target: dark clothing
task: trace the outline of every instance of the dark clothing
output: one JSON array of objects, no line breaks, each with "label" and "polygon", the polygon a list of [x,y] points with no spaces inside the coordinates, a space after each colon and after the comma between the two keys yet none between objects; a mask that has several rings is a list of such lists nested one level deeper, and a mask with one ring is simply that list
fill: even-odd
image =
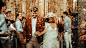
[{"label": "dark clothing", "polygon": [[86,48],[86,40],[84,41],[85,47]]},{"label": "dark clothing", "polygon": [[[78,13],[73,13],[72,16],[75,17],[75,22],[74,20],[73,26],[76,27],[78,26]],[[73,28],[72,33],[74,33],[78,32],[78,29],[74,29]]]},{"label": "dark clothing", "polygon": [[[31,19],[32,19],[30,15],[29,17],[27,17],[24,28],[24,30],[26,31],[22,32],[27,34],[24,34],[24,39],[26,36],[27,44],[29,42],[32,37],[32,23]],[[45,24],[44,20],[45,19],[39,16],[37,18],[36,27],[36,31],[42,32],[44,29]],[[38,43],[40,43],[44,40],[43,39],[42,37],[44,36],[39,36],[38,38],[37,36]]]},{"label": "dark clothing", "polygon": [[[78,28],[74,29],[72,29],[73,37],[73,41],[74,43],[73,44],[74,48],[77,48],[77,42],[78,36],[77,31],[78,33]],[[73,13],[72,16],[76,18],[75,19],[73,25],[75,27],[79,26],[78,25],[78,13]]]},{"label": "dark clothing", "polygon": [[61,24],[57,24],[58,29],[59,33],[60,33],[64,31],[64,25]]},{"label": "dark clothing", "polygon": [[0,48],[4,48],[3,47],[0,39]]},{"label": "dark clothing", "polygon": [[73,46],[76,48],[77,48],[77,44],[78,34],[75,34],[74,32],[73,36],[73,40],[74,38],[73,43],[74,41]]},{"label": "dark clothing", "polygon": [[7,20],[5,20],[7,24],[9,20],[12,24],[16,21],[6,19]]},{"label": "dark clothing", "polygon": [[[86,39],[84,42],[85,48],[86,48]],[[86,31],[86,27],[85,25],[85,29]]]}]

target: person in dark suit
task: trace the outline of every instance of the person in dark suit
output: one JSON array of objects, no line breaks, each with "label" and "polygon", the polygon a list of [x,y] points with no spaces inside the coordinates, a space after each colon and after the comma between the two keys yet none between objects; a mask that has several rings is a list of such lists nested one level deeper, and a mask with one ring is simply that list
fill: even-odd
[{"label": "person in dark suit", "polygon": [[[72,43],[74,47],[75,48],[77,47],[77,41],[78,37],[77,39],[78,35],[78,32],[77,34],[78,30],[78,26],[77,28],[78,24],[78,12],[74,13],[71,12],[70,7],[68,9],[69,14],[75,18],[74,22],[71,28],[72,28],[73,38],[73,42]],[[76,11],[78,11],[78,7],[76,7]]]}]

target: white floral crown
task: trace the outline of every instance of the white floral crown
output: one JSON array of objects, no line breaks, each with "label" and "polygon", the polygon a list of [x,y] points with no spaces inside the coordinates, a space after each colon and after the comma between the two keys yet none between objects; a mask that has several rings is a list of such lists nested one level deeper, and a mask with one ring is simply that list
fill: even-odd
[{"label": "white floral crown", "polygon": [[44,18],[56,17],[55,13],[54,15],[53,12],[50,12],[48,13],[47,14]]}]

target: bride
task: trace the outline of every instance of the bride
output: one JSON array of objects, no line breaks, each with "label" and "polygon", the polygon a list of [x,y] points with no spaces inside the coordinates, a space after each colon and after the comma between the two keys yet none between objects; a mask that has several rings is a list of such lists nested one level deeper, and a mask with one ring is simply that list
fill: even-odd
[{"label": "bride", "polygon": [[39,36],[44,34],[43,39],[43,48],[59,48],[59,42],[57,36],[58,38],[58,29],[56,24],[54,20],[54,16],[52,12],[48,13],[49,22],[47,23],[46,21],[45,26],[45,27],[44,31],[37,35]]}]

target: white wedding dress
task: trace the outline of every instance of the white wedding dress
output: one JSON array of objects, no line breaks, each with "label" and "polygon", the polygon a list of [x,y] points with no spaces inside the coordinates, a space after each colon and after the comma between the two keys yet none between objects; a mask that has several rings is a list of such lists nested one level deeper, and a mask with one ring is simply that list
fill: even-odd
[{"label": "white wedding dress", "polygon": [[56,25],[55,26],[54,30],[49,23],[45,23],[45,25],[47,29],[46,28],[46,33],[44,34],[43,41],[43,48],[59,48],[59,42],[57,37],[58,35],[58,33]]}]

